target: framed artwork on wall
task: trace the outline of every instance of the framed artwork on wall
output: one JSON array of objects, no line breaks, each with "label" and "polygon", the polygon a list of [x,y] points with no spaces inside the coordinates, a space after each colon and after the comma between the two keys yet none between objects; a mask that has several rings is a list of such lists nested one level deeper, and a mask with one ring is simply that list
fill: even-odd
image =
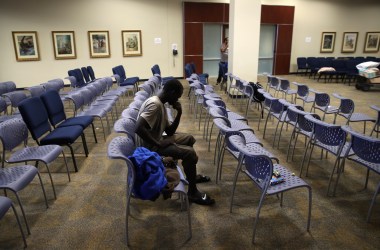
[{"label": "framed artwork on wall", "polygon": [[366,34],[364,46],[364,52],[367,53],[376,52],[379,50],[380,36],[380,32],[367,32]]},{"label": "framed artwork on wall", "polygon": [[52,31],[53,44],[55,59],[74,59],[76,58],[76,54],[75,39],[74,31]]},{"label": "framed artwork on wall", "polygon": [[16,58],[17,61],[36,61],[40,60],[37,32],[35,31],[14,31],[16,32],[12,32],[13,39]]},{"label": "framed artwork on wall", "polygon": [[356,49],[358,34],[358,32],[344,32],[343,34],[342,49],[341,53],[354,53]]},{"label": "framed artwork on wall", "polygon": [[321,45],[320,52],[323,53],[332,53],[334,50],[334,46],[335,42],[336,32],[322,32]]},{"label": "framed artwork on wall", "polygon": [[142,56],[142,45],[141,30],[124,30],[122,31],[123,55],[125,57],[138,56]]},{"label": "framed artwork on wall", "polygon": [[110,51],[109,36],[109,32],[107,31],[88,31],[90,53],[90,58],[101,58],[110,57]]}]

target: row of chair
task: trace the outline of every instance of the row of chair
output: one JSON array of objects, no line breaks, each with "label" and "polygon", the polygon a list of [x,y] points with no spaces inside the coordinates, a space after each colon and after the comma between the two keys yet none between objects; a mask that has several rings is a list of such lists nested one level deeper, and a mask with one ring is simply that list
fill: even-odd
[{"label": "row of chair", "polygon": [[[291,175],[290,171],[283,166],[278,164],[278,159],[271,153],[263,147],[263,145],[256,136],[253,129],[247,123],[247,119],[243,116],[229,110],[226,105],[221,96],[214,92],[212,88],[208,87],[205,93],[206,85],[202,85],[200,81],[194,80],[189,86],[194,89],[190,93],[195,97],[189,97],[198,100],[192,105],[197,105],[207,111],[204,121],[204,138],[209,141],[209,146],[211,141],[212,129],[214,125],[219,129],[218,135],[216,141],[214,155],[214,161],[216,168],[216,183],[221,180],[225,152],[229,152],[234,158],[238,160],[238,166],[236,170],[232,191],[230,208],[230,212],[232,212],[234,194],[239,173],[243,172],[255,182],[261,190],[262,194],[253,229],[253,235],[252,242],[255,238],[255,234],[261,206],[266,194],[268,195],[282,193],[293,188],[306,187],[309,191],[309,213],[307,227],[309,231],[311,211],[311,187],[298,177]],[[285,179],[285,182],[276,186],[270,186],[270,180],[274,170],[279,170]],[[199,120],[200,125],[202,118],[201,113],[197,116],[198,108],[194,107],[194,117]],[[211,118],[213,122],[209,131],[208,124]],[[264,163],[259,167],[256,163]],[[256,168],[260,169],[259,173]]]},{"label": "row of chair", "polygon": [[[304,105],[302,106],[290,103],[283,99],[279,99],[269,93],[264,91],[265,102],[264,103],[264,109],[267,113],[267,117],[264,129],[264,137],[267,126],[267,121],[273,118],[278,119],[273,138],[273,147],[275,144],[277,132],[279,133],[278,144],[281,136],[282,129],[285,124],[293,126],[292,134],[289,138],[287,160],[293,148],[292,159],[299,134],[305,136],[307,141],[299,174],[301,178],[305,162],[307,167],[306,174],[307,175],[314,146],[319,147],[336,156],[336,160],[331,173],[327,193],[329,194],[332,181],[335,171],[337,175],[333,194],[335,195],[336,189],[340,175],[344,166],[344,159],[348,158],[358,162],[367,167],[368,171],[372,170],[376,173],[379,173],[380,154],[380,140],[358,133],[348,126],[349,122],[362,121],[371,121],[376,122],[371,134],[379,127],[378,122],[380,115],[380,107],[372,106],[379,114],[377,120],[363,114],[353,112],[354,108],[354,104],[352,100],[336,94],[333,95],[340,99],[341,103],[339,107],[333,109],[329,104],[329,98],[327,94],[314,91],[315,95],[313,103],[310,112],[304,111]],[[334,123],[335,123],[337,114],[347,119],[346,125],[341,126],[323,121],[325,114],[335,114]],[[360,149],[362,150],[358,153],[359,147],[354,143],[355,137],[360,137],[361,143],[371,146]],[[375,192],[367,217],[368,222],[376,196],[379,191],[379,187]],[[322,117],[315,113],[316,109],[320,110],[324,113]],[[346,138],[349,133],[352,137],[350,143]],[[279,132],[279,124],[282,124]],[[366,184],[368,180],[368,173],[367,175]]]},{"label": "row of chair", "polygon": [[358,70],[356,67],[358,64],[369,61],[376,61],[380,62],[380,58],[372,57],[346,57],[342,58],[326,57],[297,57],[297,72],[304,72],[306,76],[309,72],[309,79],[312,75],[314,79],[315,79],[319,70],[324,67],[331,67],[335,69],[334,71],[326,71],[319,73],[318,80],[323,76],[325,77],[325,82],[328,80],[332,80],[334,76],[337,82],[340,78],[345,84],[348,81],[350,84],[352,80],[355,81],[359,74]]},{"label": "row of chair", "polygon": [[[81,88],[72,88],[68,91],[64,92],[64,83],[62,79],[54,79],[42,84],[26,88],[26,90],[16,90],[16,86],[13,82],[1,83],[0,88],[4,86],[4,92],[0,101],[0,105],[3,112],[9,115],[2,115],[0,125],[0,138],[2,149],[2,155],[1,159],[3,167],[1,173],[3,177],[0,183],[0,189],[14,191],[24,219],[28,234],[31,234],[25,211],[19,198],[17,192],[26,187],[37,175],[40,181],[44,195],[46,206],[48,207],[45,191],[41,177],[37,168],[42,163],[46,166],[55,199],[56,193],[53,178],[49,166],[62,154],[65,167],[70,181],[70,172],[62,146],[67,146],[70,150],[75,171],[78,171],[73,145],[81,137],[85,154],[88,157],[87,141],[85,137],[84,130],[91,125],[95,143],[97,140],[93,121],[97,113],[91,108],[97,106],[98,110],[103,112],[109,107],[115,108],[117,117],[116,101],[124,99],[127,90],[122,87],[113,88],[113,81],[111,77],[107,77],[91,81]],[[12,201],[5,197],[0,197],[1,218],[9,208],[13,207],[18,221],[17,212],[13,205]],[[67,117],[64,103],[67,99],[74,103],[67,106],[74,106],[73,117]],[[30,165],[12,166],[5,166],[5,163],[10,164],[30,161],[36,162],[35,166]],[[28,130],[35,141],[35,146],[27,145]],[[27,245],[21,223],[19,223],[25,246]],[[82,106],[78,105],[76,97],[82,101]],[[7,109],[7,102],[12,109]],[[124,105],[122,100],[119,105]],[[25,145],[20,149],[20,144]]]}]

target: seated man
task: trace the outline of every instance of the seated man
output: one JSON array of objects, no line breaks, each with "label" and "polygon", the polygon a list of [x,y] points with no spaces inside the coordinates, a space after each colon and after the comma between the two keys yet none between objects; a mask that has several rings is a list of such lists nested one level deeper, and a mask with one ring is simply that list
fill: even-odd
[{"label": "seated man", "polygon": [[[208,177],[197,175],[196,166],[198,159],[197,155],[193,148],[196,139],[191,135],[187,134],[175,134],[181,118],[182,112],[182,108],[181,103],[177,101],[183,95],[183,85],[176,79],[172,79],[167,82],[157,96],[152,96],[143,103],[140,109],[136,124],[136,134],[143,140],[143,146],[163,156],[168,156],[176,159],[181,159],[185,174],[189,183],[188,196],[190,201],[202,205],[211,205],[216,202],[206,194],[201,192],[197,189],[196,182],[210,181]],[[170,125],[166,109],[164,103],[169,103],[178,113]],[[162,136],[165,131],[166,135]]]}]

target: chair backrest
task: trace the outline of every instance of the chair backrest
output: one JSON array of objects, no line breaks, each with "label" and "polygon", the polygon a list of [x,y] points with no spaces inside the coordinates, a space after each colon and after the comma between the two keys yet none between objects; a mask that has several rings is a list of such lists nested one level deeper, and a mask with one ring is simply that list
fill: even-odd
[{"label": "chair backrest", "polygon": [[161,76],[161,73],[159,65],[155,64],[156,65],[152,66],[151,70],[153,74],[153,75],[157,74]]},{"label": "chair backrest", "polygon": [[138,110],[130,108],[125,108],[127,109],[124,109],[121,115],[122,117],[126,118],[130,117],[136,120],[137,120],[139,112]]},{"label": "chair backrest", "polygon": [[192,71],[191,65],[190,64],[186,64],[184,68],[185,72],[185,77],[188,78],[192,75],[193,72]]},{"label": "chair backrest", "polygon": [[280,80],[280,84],[279,89],[282,91],[286,91],[290,88],[290,84],[289,80],[282,78],[278,79]]},{"label": "chair backrest", "polygon": [[86,82],[90,82],[91,81],[90,78],[89,74],[87,70],[87,67],[81,67],[81,71],[84,78]]},{"label": "chair backrest", "polygon": [[2,95],[9,100],[13,108],[17,108],[19,105],[23,100],[28,98],[28,97],[24,91],[21,90],[17,91],[9,92]]},{"label": "chair backrest", "polygon": [[2,161],[6,160],[5,159],[5,151],[11,151],[22,143],[26,144],[28,137],[28,129],[27,127],[21,118],[13,118],[0,123],[0,139],[2,143],[3,148],[2,157]]},{"label": "chair backrest", "polygon": [[9,92],[16,91],[17,87],[16,89],[16,84],[12,81],[6,81],[8,82],[4,82],[5,86],[6,86],[7,92]]},{"label": "chair backrest", "polygon": [[84,104],[84,99],[81,93],[79,92],[75,93],[74,93],[67,96],[67,98],[73,102],[74,116],[76,116],[78,110],[82,109],[82,108]]},{"label": "chair backrest", "polygon": [[45,91],[45,87],[42,85],[35,85],[37,86],[32,86],[27,88],[27,89],[30,93],[32,98],[33,97],[38,97],[42,95]]},{"label": "chair backrest", "polygon": [[244,151],[240,152],[244,154],[245,166],[247,172],[258,187],[264,191],[262,192],[266,192],[267,188],[269,187],[273,172],[273,164],[271,159],[267,156],[263,155],[259,155],[249,154]]},{"label": "chair backrest", "polygon": [[60,97],[60,96],[57,91],[53,90],[50,90],[42,94],[40,98],[45,106],[45,107],[48,114],[49,120],[52,125],[55,126],[59,123],[65,120],[66,118],[64,107],[64,106]]},{"label": "chair backrest", "polygon": [[112,68],[113,74],[115,74],[119,75],[120,79],[120,82],[124,82],[124,81],[126,78],[126,74],[123,66],[122,65],[118,65],[118,66]]},{"label": "chair backrest", "polygon": [[362,134],[347,128],[350,128],[347,126],[342,127],[351,134],[351,148],[356,155],[358,157],[364,160],[364,161],[376,164],[380,164],[380,139],[365,135]]},{"label": "chair backrest", "polygon": [[319,106],[320,107],[328,107],[330,103],[330,96],[326,93],[316,92],[315,95],[315,105]]},{"label": "chair backrest", "polygon": [[288,107],[287,112],[287,117],[289,120],[290,121],[294,123],[297,123],[299,114],[298,110],[299,111],[304,111],[303,107],[298,105],[293,105],[292,107],[292,105]]},{"label": "chair backrest", "polygon": [[327,123],[314,118],[314,117],[310,115],[306,115],[305,118],[313,123],[313,138],[314,138],[318,141],[326,145],[335,146],[343,146],[346,140],[346,132],[340,127],[342,126]]},{"label": "chair backrest", "polygon": [[[63,79],[57,78],[56,79],[48,80],[47,85],[44,86],[52,85],[51,86],[51,88],[57,91],[58,92],[62,90],[63,88],[64,90],[64,83]],[[48,90],[50,90],[50,88],[45,89]]]},{"label": "chair backrest", "polygon": [[308,86],[303,84],[298,84],[297,82],[297,96],[302,97],[307,97],[309,94],[309,90]]},{"label": "chair backrest", "polygon": [[95,79],[95,74],[93,69],[92,66],[87,66],[87,71],[91,79],[91,80],[95,80],[96,78]]},{"label": "chair backrest", "polygon": [[114,159],[120,159],[125,161],[127,165],[128,169],[128,178],[127,176],[128,184],[128,191],[131,192],[133,188],[136,174],[135,169],[133,164],[128,158],[128,156],[132,155],[135,149],[135,145],[133,141],[133,140],[128,137],[123,136],[119,136],[112,139],[107,148],[107,154],[109,158]]},{"label": "chair backrest", "polygon": [[120,118],[115,122],[114,127],[115,132],[120,133],[124,133],[128,135],[133,141],[135,144],[135,138],[136,122],[134,119],[130,118]]},{"label": "chair backrest", "polygon": [[78,68],[76,69],[70,70],[68,71],[68,75],[71,76],[75,77],[76,82],[74,87],[77,88],[77,87],[79,88],[85,86],[86,84],[84,80],[83,74],[82,73],[80,69]]},{"label": "chair backrest", "polygon": [[306,57],[297,57],[297,64],[298,68],[305,68],[307,65],[307,61]]},{"label": "chair backrest", "polygon": [[355,107],[353,100],[344,97],[336,93],[333,93],[333,96],[339,99],[340,99],[340,103],[338,115],[339,114],[351,115],[354,111]]},{"label": "chair backrest", "polygon": [[33,97],[26,99],[20,103],[19,108],[20,113],[30,132],[34,140],[38,141],[41,136],[51,130],[50,124],[48,120],[48,114],[44,105],[41,99],[37,97]]}]

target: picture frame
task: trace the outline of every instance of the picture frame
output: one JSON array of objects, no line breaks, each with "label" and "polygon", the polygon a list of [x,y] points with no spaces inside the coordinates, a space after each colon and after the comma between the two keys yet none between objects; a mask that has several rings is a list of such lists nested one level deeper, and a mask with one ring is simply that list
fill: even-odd
[{"label": "picture frame", "polygon": [[343,33],[342,48],[341,52],[344,53],[354,53],[356,50],[357,41],[358,37],[358,32],[345,32]]},{"label": "picture frame", "polygon": [[75,39],[75,35],[74,31],[52,31],[52,35],[54,52],[55,59],[59,60],[60,59],[76,59],[76,50]]},{"label": "picture frame", "polygon": [[141,56],[142,56],[142,43],[141,30],[124,30],[120,33],[122,33],[123,55],[124,57]]},{"label": "picture frame", "polygon": [[321,44],[320,51],[322,53],[332,53],[334,50],[335,40],[336,36],[336,32],[322,32]]},{"label": "picture frame", "polygon": [[19,61],[39,61],[40,59],[40,54],[39,49],[37,32],[35,31],[13,31],[12,34],[14,45],[16,60]]},{"label": "picture frame", "polygon": [[110,48],[110,44],[109,40],[110,40],[108,31],[88,31],[90,55],[91,58],[106,58],[111,56]]},{"label": "picture frame", "polygon": [[379,51],[380,37],[380,32],[367,32],[366,34],[364,46],[364,52],[367,53],[375,53]]}]

